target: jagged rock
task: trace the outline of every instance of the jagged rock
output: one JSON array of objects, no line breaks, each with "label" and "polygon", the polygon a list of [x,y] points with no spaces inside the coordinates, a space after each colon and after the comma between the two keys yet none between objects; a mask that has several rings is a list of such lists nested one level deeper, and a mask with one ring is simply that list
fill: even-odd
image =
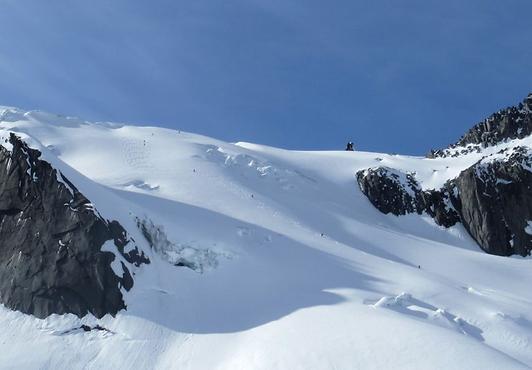
[{"label": "jagged rock", "polygon": [[0,145],[0,302],[7,307],[43,318],[54,313],[61,314],[68,313],[83,316],[90,312],[98,317],[115,313],[125,308],[121,288],[128,290],[133,286],[133,279],[127,266],[122,262],[122,276],[117,276],[110,265],[116,258],[112,252],[101,251],[105,242],[114,243],[126,261],[137,265],[150,262],[136,247],[124,254],[124,247],[130,242],[123,227],[116,221],[107,221],[98,214],[91,203],[74,185],[47,162],[41,159],[41,154],[38,150],[32,149],[12,133],[9,139],[12,151]]},{"label": "jagged rock", "polygon": [[[532,235],[526,231],[532,221],[532,149],[518,146],[484,157],[472,166],[461,172],[457,178],[447,182],[442,189],[421,190],[412,174],[402,174],[398,171],[381,167],[357,172],[357,180],[362,191],[381,212],[399,215],[416,212],[421,213],[425,212],[433,217],[437,224],[449,227],[460,221],[482,249],[488,253],[506,256],[517,254],[524,256],[532,254]],[[522,139],[532,134],[532,93],[518,106],[501,110],[475,126],[464,135],[458,142],[443,150],[432,151],[429,157],[456,157],[473,152],[482,153],[483,148],[514,139]]]},{"label": "jagged rock", "polygon": [[509,107],[501,110],[495,113],[469,130],[460,140],[446,149],[433,151],[427,157],[446,157],[450,156],[454,157],[472,152],[481,152],[481,148],[495,145],[507,140],[520,139],[524,138],[532,134],[532,92],[518,106]]},{"label": "jagged rock", "polygon": [[81,326],[70,329],[59,333],[59,335],[68,335],[72,334],[85,333],[97,331],[98,332],[102,332],[106,334],[115,334],[114,332],[106,328],[99,325],[91,326],[83,324]]},{"label": "jagged rock", "polygon": [[412,213],[416,213],[420,214],[426,212],[434,218],[439,225],[449,227],[460,221],[457,212],[449,205],[450,198],[447,191],[438,191],[434,190],[422,191],[413,174],[405,174],[399,171],[384,167],[378,167],[357,172],[357,181],[362,191],[368,198],[373,205],[382,212],[386,214],[391,213],[397,216]]},{"label": "jagged rock", "polygon": [[416,194],[419,190],[418,185],[411,174],[405,174],[387,167],[376,167],[357,172],[357,180],[362,191],[368,198],[373,205],[382,212],[386,214],[391,213],[395,215],[403,215],[410,213],[417,212],[415,201]]},{"label": "jagged rock", "polygon": [[416,199],[418,213],[422,213],[425,212],[435,219],[434,220],[437,224],[448,228],[461,221],[459,214],[451,204],[452,194],[453,193],[452,188],[448,183],[442,190],[432,190],[418,191]]},{"label": "jagged rock", "polygon": [[446,183],[442,189],[422,191],[411,174],[402,174],[398,171],[382,167],[357,172],[357,180],[362,191],[376,208],[385,213],[391,213],[398,216],[416,212],[420,214],[425,212],[434,218],[437,224],[448,227],[460,222],[486,253],[506,256],[517,254],[525,256],[532,252],[532,236],[525,231],[528,221],[532,220],[532,149],[524,147],[517,147],[485,158],[460,173],[457,178]]}]

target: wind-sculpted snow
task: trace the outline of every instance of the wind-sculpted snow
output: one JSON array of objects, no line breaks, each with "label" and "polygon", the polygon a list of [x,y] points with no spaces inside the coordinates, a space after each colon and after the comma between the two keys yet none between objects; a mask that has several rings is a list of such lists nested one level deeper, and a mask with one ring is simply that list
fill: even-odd
[{"label": "wind-sculpted snow", "polygon": [[292,169],[281,168],[271,163],[259,159],[248,154],[236,153],[232,154],[222,148],[215,146],[206,146],[205,155],[205,159],[212,161],[225,167],[239,170],[241,176],[257,177],[262,180],[275,184],[284,190],[296,190],[300,182],[306,184],[315,182],[315,180]]},{"label": "wind-sculpted snow", "polygon": [[426,302],[416,299],[410,294],[404,292],[394,297],[383,297],[370,306],[374,308],[385,308],[402,314],[409,315],[420,320],[427,320],[428,323],[458,332],[458,333],[470,336],[475,339],[483,342],[485,340],[482,334],[482,330],[459,317],[452,314],[444,309],[436,307]]}]

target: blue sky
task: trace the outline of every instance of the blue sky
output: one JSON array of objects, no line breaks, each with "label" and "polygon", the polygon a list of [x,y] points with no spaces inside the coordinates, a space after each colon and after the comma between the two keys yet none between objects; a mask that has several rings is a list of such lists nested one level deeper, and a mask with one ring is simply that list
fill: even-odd
[{"label": "blue sky", "polygon": [[191,1],[167,0],[142,1],[138,0],[0,0],[0,104],[80,116],[89,119],[151,124],[205,134],[228,141],[248,141],[295,149],[340,149],[351,139],[358,149],[413,154],[421,154],[454,141],[471,126],[499,108],[518,103],[532,90],[532,2],[528,0],[450,0],[442,1],[420,0],[304,0],[195,0]]}]

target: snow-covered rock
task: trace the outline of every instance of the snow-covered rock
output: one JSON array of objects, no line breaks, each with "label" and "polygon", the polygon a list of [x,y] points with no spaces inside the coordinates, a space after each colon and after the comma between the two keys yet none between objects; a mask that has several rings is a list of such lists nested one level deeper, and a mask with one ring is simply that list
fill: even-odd
[{"label": "snow-covered rock", "polygon": [[[71,313],[81,316],[91,313],[98,317],[108,314],[114,315],[120,310],[125,308],[121,289],[130,290],[134,284],[130,269],[131,264],[138,265],[150,262],[136,246],[128,252],[123,251],[128,244],[134,244],[120,223],[102,218],[88,199],[62,174],[41,158],[41,152],[31,148],[12,133],[0,147],[0,302],[10,308],[40,317],[46,317],[54,313]],[[114,254],[101,249],[106,242],[111,242],[116,250]],[[113,270],[110,265],[119,257],[125,260],[118,268]]]},{"label": "snow-covered rock", "polygon": [[[438,225],[449,227],[461,222],[480,247],[488,253],[505,256],[516,254],[523,256],[531,255],[532,247],[532,238],[525,230],[527,223],[532,217],[532,151],[528,144],[532,127],[532,94],[519,107],[509,108],[502,113],[497,113],[483,123],[476,126],[457,144],[443,152],[438,152],[441,157],[470,157],[471,150],[457,150],[456,146],[474,144],[488,149],[476,148],[474,152],[482,157],[476,162],[461,170],[456,177],[450,179],[440,188],[422,190],[414,173],[403,174],[396,169],[380,167],[358,171],[357,180],[362,191],[377,209],[384,213],[392,213],[396,215],[404,215],[408,213],[425,213],[433,217]],[[454,151],[451,156],[448,151]]]}]

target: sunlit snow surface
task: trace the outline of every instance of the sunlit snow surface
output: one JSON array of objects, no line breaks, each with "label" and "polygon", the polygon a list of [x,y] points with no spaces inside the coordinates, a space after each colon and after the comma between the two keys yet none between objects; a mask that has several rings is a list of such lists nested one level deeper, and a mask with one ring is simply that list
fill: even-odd
[{"label": "sunlit snow surface", "polygon": [[[90,199],[102,217],[119,220],[153,261],[135,271],[135,286],[125,297],[128,309],[111,318],[55,316],[40,320],[0,307],[0,368],[55,369],[59,368],[118,369],[508,369],[532,367],[532,259],[493,257],[482,252],[460,226],[447,230],[435,225],[428,216],[411,215],[402,217],[380,214],[360,191],[354,178],[357,170],[381,165],[414,174],[423,188],[436,188],[482,157],[476,153],[458,158],[433,159],[362,152],[296,152],[245,143],[231,144],[198,135],[158,128],[96,123],[39,112],[0,108],[0,137],[13,130],[37,149]],[[137,228],[136,219],[145,219],[161,230],[162,247],[150,249]],[[173,265],[184,255],[202,267],[195,269]],[[532,144],[527,138],[487,150],[492,154],[507,146]],[[82,323],[104,327],[109,331],[78,331]]]}]

